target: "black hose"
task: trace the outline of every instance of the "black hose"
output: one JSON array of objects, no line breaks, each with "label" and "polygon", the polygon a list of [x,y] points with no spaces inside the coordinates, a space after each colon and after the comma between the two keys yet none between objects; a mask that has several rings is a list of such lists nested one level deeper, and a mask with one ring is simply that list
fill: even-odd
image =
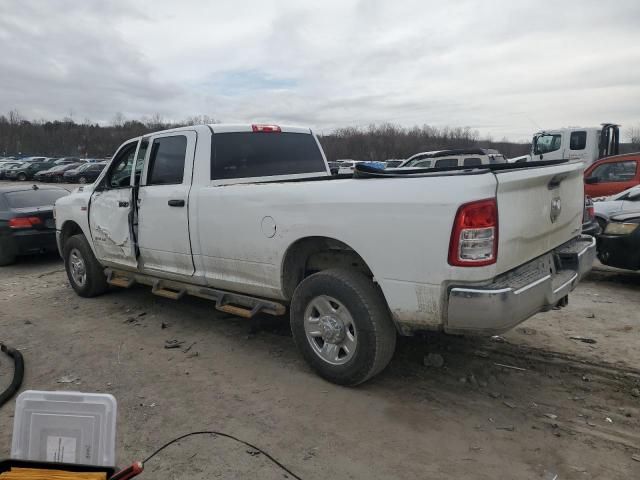
[{"label": "black hose", "polygon": [[19,389],[22,383],[24,376],[24,360],[22,355],[19,351],[4,344],[0,343],[0,350],[13,358],[15,366],[14,375],[12,381],[5,391],[0,394],[0,407],[1,407],[12,398]]}]

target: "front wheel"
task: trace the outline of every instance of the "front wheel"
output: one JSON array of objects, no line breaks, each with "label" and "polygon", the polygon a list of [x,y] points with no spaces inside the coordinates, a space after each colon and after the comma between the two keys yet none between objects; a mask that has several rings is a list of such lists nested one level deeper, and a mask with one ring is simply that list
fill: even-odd
[{"label": "front wheel", "polygon": [[22,173],[20,173],[17,177],[18,180],[21,181],[26,181],[27,179],[27,178],[26,174]]},{"label": "front wheel", "polygon": [[345,269],[331,269],[316,273],[303,280],[295,290],[291,305],[290,322],[295,343],[305,359],[320,376],[336,384],[351,386],[362,383],[382,371],[388,364],[394,353],[396,341],[396,331],[381,291],[369,278],[359,272]]},{"label": "front wheel", "polygon": [[106,291],[108,287],[104,270],[93,253],[84,235],[79,234],[71,237],[66,241],[63,250],[63,255],[65,263],[65,267],[69,281],[73,289],[79,296],[86,297],[92,297],[100,295]]},{"label": "front wheel", "polygon": [[82,176],[78,179],[78,180],[80,184],[86,184],[87,182],[87,181],[86,177]]}]

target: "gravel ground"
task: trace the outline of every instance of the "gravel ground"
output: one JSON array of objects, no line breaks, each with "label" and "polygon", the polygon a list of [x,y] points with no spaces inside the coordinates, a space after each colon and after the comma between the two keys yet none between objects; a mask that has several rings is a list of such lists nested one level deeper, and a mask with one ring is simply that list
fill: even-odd
[{"label": "gravel ground", "polygon": [[[68,285],[61,261],[54,255],[21,259],[16,265],[0,268],[0,340],[23,351],[27,371],[23,389],[110,392],[119,401],[117,457],[120,466],[141,458],[171,438],[193,430],[222,430],[262,447],[304,479],[472,478],[477,479],[627,479],[640,477],[640,429],[640,366],[640,274],[597,267],[571,296],[568,308],[537,315],[499,340],[434,335],[401,340],[394,361],[379,377],[353,390],[329,384],[312,373],[295,350],[285,319],[263,318],[251,325],[245,320],[216,312],[209,302],[189,297],[177,302],[153,296],[148,288],[115,289],[97,299],[79,299]],[[149,463],[141,479],[288,478],[263,456],[223,438],[202,437],[183,441]],[[0,457],[9,456],[14,407],[12,401],[0,409]],[[13,371],[8,358],[0,356],[0,390],[9,382]],[[442,356],[444,367],[424,366],[423,359],[428,353]],[[181,349],[164,349],[166,340],[184,341]],[[76,379],[74,383],[59,383],[63,376]],[[590,338],[596,343],[585,343],[570,337]]]}]

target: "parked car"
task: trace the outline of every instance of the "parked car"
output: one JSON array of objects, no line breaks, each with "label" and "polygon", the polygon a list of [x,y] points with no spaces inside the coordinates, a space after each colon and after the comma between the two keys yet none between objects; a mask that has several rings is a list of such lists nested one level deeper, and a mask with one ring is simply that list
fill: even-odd
[{"label": "parked car", "polygon": [[472,148],[474,149],[455,149],[424,152],[419,153],[412,156],[397,167],[400,168],[446,168],[462,166],[467,166],[472,167],[480,165],[486,165],[498,163],[506,163],[505,157],[496,150],[488,149]]},{"label": "parked car", "polygon": [[79,166],[74,169],[65,172],[63,180],[64,182],[85,184],[88,183],[93,183],[100,175],[106,165],[105,163],[87,163]]},{"label": "parked car", "polygon": [[44,170],[38,172],[34,175],[33,180],[43,182],[48,182],[47,178],[49,174],[63,167],[63,165],[54,165],[48,169]]},{"label": "parked car", "polygon": [[83,164],[77,163],[70,163],[68,164],[62,164],[56,165],[46,170],[39,172],[34,176],[34,180],[38,181],[49,182],[60,182],[62,179],[62,175],[67,171],[71,169],[76,168]]},{"label": "parked car", "polygon": [[593,198],[597,197],[613,195],[623,191],[636,185],[640,184],[640,168],[637,167],[640,160],[640,153],[627,154],[604,158],[595,162],[587,168],[584,173],[585,185],[585,193]]},{"label": "parked car", "polygon": [[10,169],[6,174],[7,178],[11,180],[25,181],[33,179],[36,174],[41,171],[49,169],[53,166],[53,161],[43,161],[41,162],[23,162],[19,167]]},{"label": "parked car", "polygon": [[582,163],[491,165],[475,170],[427,172],[410,169],[370,169],[358,178],[332,177],[318,140],[309,128],[268,125],[216,125],[184,127],[150,134],[125,142],[96,182],[56,201],[57,235],[69,282],[78,295],[89,298],[105,292],[109,284],[127,288],[137,283],[153,286],[152,293],[176,300],[188,293],[213,300],[217,309],[250,318],[260,312],[281,315],[289,308],[294,341],[307,362],[324,378],[343,385],[358,385],[383,370],[393,356],[397,334],[409,335],[428,330],[487,335],[507,331],[536,313],[567,305],[568,295],[590,268],[595,255],[595,238],[579,234],[584,206]]},{"label": "parked car", "polygon": [[640,184],[617,194],[599,199],[594,199],[594,212],[597,220],[602,228],[604,229],[611,216],[620,213],[635,211],[640,211]]},{"label": "parked car", "polygon": [[0,265],[7,265],[13,263],[17,256],[56,250],[55,233],[55,222],[53,218],[53,206],[56,200],[70,193],[66,190],[58,187],[16,185],[0,187]]},{"label": "parked car", "polygon": [[582,233],[586,235],[594,236],[598,236],[601,232],[601,227],[599,223],[596,219],[593,200],[589,196],[585,196],[585,205],[583,215]]},{"label": "parked car", "polygon": [[25,162],[43,162],[48,160],[48,157],[38,156],[29,156],[27,157],[23,157],[19,159],[20,161]]},{"label": "parked car", "polygon": [[55,165],[59,165],[83,163],[86,161],[84,160],[83,160],[78,157],[63,157],[55,159]]},{"label": "parked car", "polygon": [[598,240],[598,258],[603,264],[619,268],[631,270],[640,270],[640,211],[613,215]]},{"label": "parked car", "polygon": [[6,173],[11,169],[15,167],[18,167],[24,163],[25,162],[17,161],[8,161],[10,162],[5,162],[1,164],[0,165],[0,179],[2,179],[7,178]]}]

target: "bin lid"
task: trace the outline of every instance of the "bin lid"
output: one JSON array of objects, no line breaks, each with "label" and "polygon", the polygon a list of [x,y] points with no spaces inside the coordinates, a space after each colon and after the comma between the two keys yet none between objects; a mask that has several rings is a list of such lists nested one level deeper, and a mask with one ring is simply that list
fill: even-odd
[{"label": "bin lid", "polygon": [[109,466],[115,465],[115,443],[117,402],[112,395],[106,394],[71,392],[52,392],[29,390],[20,394],[16,401],[11,456],[16,459],[49,462],[57,462]]}]

